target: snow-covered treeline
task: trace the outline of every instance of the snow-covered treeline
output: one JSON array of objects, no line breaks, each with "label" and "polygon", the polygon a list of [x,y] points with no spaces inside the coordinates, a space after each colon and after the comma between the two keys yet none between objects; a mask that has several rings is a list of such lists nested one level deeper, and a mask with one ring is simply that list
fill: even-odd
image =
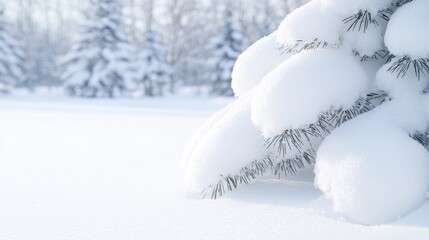
[{"label": "snow-covered treeline", "polygon": [[[2,72],[2,91],[6,92],[12,88],[25,88],[31,91],[38,87],[61,87],[69,94],[88,97],[112,97],[126,95],[142,96],[140,95],[154,96],[175,92],[185,87],[218,95],[231,95],[231,73],[233,64],[240,53],[258,39],[276,29],[284,16],[308,0],[299,0],[230,1],[224,0],[210,1],[188,0],[80,0],[76,1],[56,0],[20,0],[3,2],[2,10],[1,34],[11,35],[10,42],[0,39],[2,45],[9,44],[9,49],[18,48],[15,56],[7,58],[19,66],[20,75],[16,77],[16,72]],[[10,64],[3,61],[2,68]]]}]

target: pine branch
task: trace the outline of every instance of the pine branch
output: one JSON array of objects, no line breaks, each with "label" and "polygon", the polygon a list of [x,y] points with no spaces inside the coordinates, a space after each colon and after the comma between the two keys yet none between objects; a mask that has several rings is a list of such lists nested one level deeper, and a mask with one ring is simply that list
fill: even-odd
[{"label": "pine branch", "polygon": [[300,171],[298,170],[304,169],[308,166],[310,166],[314,165],[315,161],[316,152],[312,149],[309,149],[301,155],[299,155],[294,158],[290,158],[282,160],[273,166],[272,171],[273,174],[278,176],[280,178],[282,177],[282,173],[283,173],[285,177],[293,175],[295,175]]},{"label": "pine branch", "polygon": [[325,41],[321,40],[317,38],[312,41],[308,42],[307,42],[303,40],[296,40],[295,44],[292,46],[281,45],[280,49],[282,52],[282,54],[296,54],[301,52],[305,50],[310,50],[322,48],[339,48],[342,44],[343,40],[340,36],[339,38],[339,43],[335,44],[329,43]]},{"label": "pine branch", "polygon": [[387,22],[388,21],[389,21],[392,14],[393,14],[393,10],[389,9],[384,9],[379,11],[378,12],[376,16],[375,16],[370,12],[366,10],[364,11],[362,10],[355,14],[351,16],[346,18],[343,20],[344,24],[349,24],[347,31],[353,31],[357,29],[358,31],[362,31],[363,29],[364,34],[370,25],[379,26],[379,23],[376,17],[379,17]]},{"label": "pine branch", "polygon": [[249,165],[244,167],[240,170],[238,174],[221,175],[221,179],[214,185],[209,186],[201,192],[202,198],[204,199],[208,197],[212,199],[217,199],[221,197],[228,191],[232,191],[237,188],[241,185],[246,185],[255,180],[258,176],[262,176],[266,171],[273,168],[273,163],[270,157],[266,157],[265,159],[261,160],[256,160]]},{"label": "pine branch", "polygon": [[388,50],[384,49],[376,52],[372,55],[362,55],[357,51],[354,50],[353,52],[355,56],[357,56],[361,58],[361,62],[364,62],[370,60],[377,60],[387,58],[390,56],[390,52]]},{"label": "pine branch", "polygon": [[[308,127],[302,129],[288,130],[279,135],[269,139],[266,142],[266,148],[277,148],[277,156],[268,156],[261,160],[256,160],[241,169],[238,174],[221,175],[219,180],[216,184],[208,186],[201,193],[203,199],[206,198],[217,199],[223,196],[227,192],[232,191],[243,185],[248,185],[256,179],[269,171],[278,177],[295,175],[302,169],[315,164],[316,152],[311,143],[310,137],[317,138],[324,138],[326,134],[329,134],[330,130],[355,117],[360,114],[371,110],[387,99],[387,93],[381,92],[367,94],[366,98],[359,99],[353,107],[349,109],[340,109],[336,111],[330,111],[321,115],[317,123],[309,125]],[[286,157],[289,151],[297,150],[295,157]]]},{"label": "pine branch", "polygon": [[397,4],[396,2],[397,7],[401,7],[401,6],[411,2],[414,0],[398,0]]},{"label": "pine branch", "polygon": [[327,118],[327,114],[323,114],[319,119],[317,123],[309,125],[308,127],[300,129],[294,129],[286,130],[281,134],[267,139],[265,143],[266,147],[269,148],[273,147],[277,150],[277,154],[282,156],[286,156],[289,151],[294,151],[298,153],[302,153],[302,149],[307,146],[305,145],[312,147],[310,137],[317,138],[323,138],[325,135],[330,133],[332,126]]},{"label": "pine branch", "polygon": [[259,161],[255,161],[240,170],[239,174],[231,175],[221,175],[221,179],[214,185],[209,186],[201,192],[202,198],[206,198],[217,199],[221,197],[226,193],[234,190],[243,185],[247,185],[254,181],[258,177],[262,176],[269,171],[274,175],[278,175],[279,179],[283,174],[286,176],[296,175],[300,170],[313,165],[315,162],[315,151],[311,149],[303,153],[292,158],[288,158],[281,160],[275,164],[271,158],[271,156]]},{"label": "pine branch", "polygon": [[373,24],[377,26],[379,25],[378,21],[372,17],[372,14],[368,11],[360,11],[356,14],[351,16],[344,19],[343,22],[346,24],[350,24],[347,30],[348,31],[355,30],[357,27],[359,31],[363,30],[365,33],[367,29],[369,25],[369,24]]},{"label": "pine branch", "polygon": [[389,21],[394,12],[394,10],[390,9],[389,7],[388,9],[384,9],[379,11],[378,14],[379,17],[387,22]]},{"label": "pine branch", "polygon": [[386,63],[392,62],[392,61],[395,57],[396,56],[390,53],[387,58]]},{"label": "pine branch", "polygon": [[[404,57],[398,59],[392,63],[388,70],[390,72],[393,74],[397,73],[397,78],[403,78],[411,68],[413,68],[416,76],[419,81],[423,74],[423,76],[425,76],[429,75],[429,59],[419,58],[421,59],[412,59],[412,58],[408,56],[404,56]],[[392,59],[393,60],[396,58]]]},{"label": "pine branch", "polygon": [[334,112],[330,121],[331,126],[335,128],[352,119],[363,113],[368,112],[377,107],[387,99],[388,95],[385,92],[381,91],[380,92],[367,94],[366,98],[362,98],[355,102],[355,105],[348,109],[340,109]]},{"label": "pine branch", "polygon": [[421,132],[417,132],[409,136],[412,138],[422,145],[424,147],[429,150],[429,128],[427,131],[423,133]]}]

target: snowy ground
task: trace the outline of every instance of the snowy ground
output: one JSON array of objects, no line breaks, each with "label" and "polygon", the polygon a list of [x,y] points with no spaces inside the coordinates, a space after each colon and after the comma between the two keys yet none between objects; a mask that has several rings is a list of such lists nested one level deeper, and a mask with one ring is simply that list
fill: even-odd
[{"label": "snowy ground", "polygon": [[201,98],[174,98],[132,101],[83,100],[59,98],[15,97],[9,98],[1,97],[0,102],[0,239],[11,240],[20,239],[42,240],[155,239],[322,239],[330,240],[341,239],[398,239],[429,240],[429,203],[405,218],[391,225],[370,227],[350,224],[333,214],[312,183],[313,174],[307,173],[288,181],[261,181],[230,194],[219,200],[202,200],[186,195],[183,190],[183,170],[180,165],[180,157],[188,139],[209,116],[229,102],[229,100],[212,100]]}]

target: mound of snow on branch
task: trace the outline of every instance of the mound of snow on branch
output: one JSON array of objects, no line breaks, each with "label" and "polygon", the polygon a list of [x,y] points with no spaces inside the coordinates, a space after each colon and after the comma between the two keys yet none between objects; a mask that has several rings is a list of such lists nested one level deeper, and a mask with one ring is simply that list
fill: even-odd
[{"label": "mound of snow on branch", "polygon": [[428,76],[424,76],[418,80],[413,70],[408,71],[405,75],[400,77],[395,73],[390,72],[389,69],[391,65],[390,64],[386,64],[379,70],[376,77],[377,79],[377,84],[380,89],[386,91],[390,96],[395,98],[404,96],[421,94],[426,88],[428,86],[429,78]]},{"label": "mound of snow on branch", "polygon": [[319,41],[328,43],[333,45],[340,44],[340,38],[344,25],[342,22],[342,17],[322,7],[320,1],[312,1],[290,13],[283,21],[279,27],[277,40],[280,44],[284,44],[288,47],[292,47],[299,42],[310,43],[314,41]]},{"label": "mound of snow on branch", "polygon": [[392,15],[386,31],[385,40],[386,45],[391,53],[397,56],[410,56],[413,58],[429,58],[429,45],[428,41],[429,37],[429,27],[428,29],[429,21],[428,15],[429,9],[429,1],[425,0],[415,0],[402,6]]},{"label": "mound of snow on branch", "polygon": [[396,220],[411,212],[423,203],[428,189],[429,177],[429,152],[416,141],[409,137],[409,134],[419,130],[423,130],[427,125],[427,117],[421,104],[422,98],[416,98],[390,102],[372,112],[363,115],[343,125],[326,138],[320,147],[317,156],[315,172],[316,176],[316,185],[324,192],[325,196],[333,201],[335,210],[354,222],[367,225],[381,224]]},{"label": "mound of snow on branch", "polygon": [[344,44],[350,46],[354,50],[358,52],[360,56],[371,56],[380,50],[384,49],[383,34],[383,28],[370,24],[365,31],[359,31],[355,30],[353,31],[349,31],[344,34]]},{"label": "mound of snow on branch", "polygon": [[341,50],[315,50],[311,51],[306,51],[293,56],[287,61],[279,66],[265,77],[257,89],[252,105],[252,119],[257,126],[261,129],[265,137],[271,137],[279,134],[288,129],[299,129],[316,122],[322,114],[332,109],[347,108],[351,107],[361,96],[365,95],[369,85],[369,81],[365,71],[351,53]]},{"label": "mound of snow on branch", "polygon": [[325,6],[340,13],[349,15],[358,13],[360,11],[368,11],[372,14],[377,14],[379,10],[387,9],[387,8],[391,7],[393,2],[397,2],[394,0],[321,0],[322,6]]},{"label": "mound of snow on branch", "polygon": [[209,132],[211,128],[215,125],[217,121],[226,115],[230,110],[234,104],[230,104],[210,117],[198,130],[192,137],[188,142],[186,147],[182,156],[182,165],[186,167],[195,149],[205,136],[207,132]]},{"label": "mound of snow on branch", "polygon": [[264,145],[264,140],[260,131],[253,124],[251,120],[251,103],[253,96],[253,90],[237,100],[220,115],[215,115],[208,125],[204,126],[202,131],[195,137],[199,140],[191,142],[193,150],[188,150],[187,157],[188,167],[187,165],[186,182],[188,191],[199,192],[210,185],[217,183],[220,179],[222,174],[239,173],[240,169],[254,161],[262,158],[267,155],[267,151]]},{"label": "mound of snow on branch", "polygon": [[266,75],[272,70],[290,57],[290,55],[282,52],[279,45],[276,41],[277,33],[275,32],[265,37],[256,42],[240,55],[235,64],[232,74],[232,87],[236,96],[239,97],[246,93],[258,85],[264,77]]}]

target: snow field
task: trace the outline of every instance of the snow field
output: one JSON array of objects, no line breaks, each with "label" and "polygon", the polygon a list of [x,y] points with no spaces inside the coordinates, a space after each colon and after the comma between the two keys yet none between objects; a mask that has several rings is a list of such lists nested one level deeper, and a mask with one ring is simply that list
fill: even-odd
[{"label": "snow field", "polygon": [[226,105],[225,101],[197,99],[125,101],[33,98],[2,99],[0,103],[0,228],[0,239],[15,240],[29,239],[33,240],[154,239],[287,239],[337,240],[350,239],[426,240],[429,233],[429,204],[425,205],[396,223],[382,226],[368,227],[348,223],[333,213],[323,199],[320,192],[313,187],[313,175],[311,171],[287,181],[263,180],[228,194],[225,198],[214,201],[188,197],[185,193],[184,174],[180,164],[180,156],[189,138],[210,115]]}]

